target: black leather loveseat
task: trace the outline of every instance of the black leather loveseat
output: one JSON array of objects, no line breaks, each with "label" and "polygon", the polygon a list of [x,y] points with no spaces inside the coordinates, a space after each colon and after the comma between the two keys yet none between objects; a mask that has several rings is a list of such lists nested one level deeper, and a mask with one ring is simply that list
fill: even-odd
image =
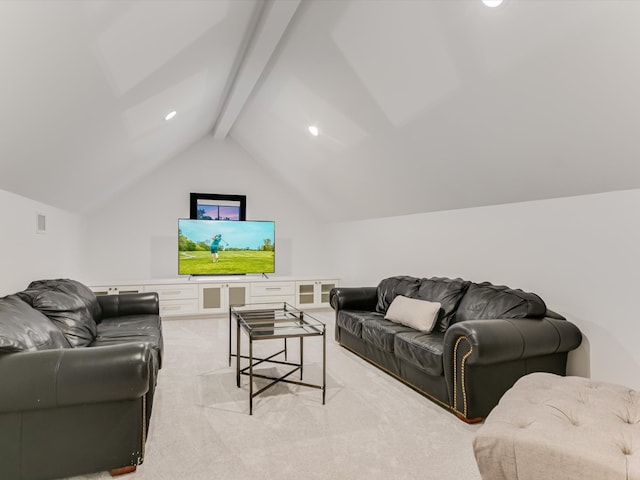
[{"label": "black leather loveseat", "polygon": [[[469,423],[485,418],[504,393],[521,377],[532,372],[541,371],[564,375],[568,352],[580,346],[582,336],[577,327],[549,309],[538,295],[507,287],[458,279],[399,276],[383,279],[377,287],[342,287],[333,289],[330,294],[330,303],[336,313],[336,339],[340,344],[403,381]],[[409,326],[425,305],[435,312],[422,332]],[[424,314],[417,319],[422,323]]]},{"label": "black leather loveseat", "polygon": [[45,280],[31,283],[27,289],[0,299],[0,477],[4,480],[58,478],[105,470],[130,471],[142,463],[158,371],[162,363],[163,343],[157,293],[147,293],[97,297],[87,287],[73,280]]}]

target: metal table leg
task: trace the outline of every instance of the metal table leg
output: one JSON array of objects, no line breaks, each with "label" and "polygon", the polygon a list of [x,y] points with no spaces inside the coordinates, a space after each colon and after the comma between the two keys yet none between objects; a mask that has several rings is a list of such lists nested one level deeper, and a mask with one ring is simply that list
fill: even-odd
[{"label": "metal table leg", "polygon": [[322,402],[323,406],[325,404],[326,390],[326,330],[325,328],[322,335],[323,347],[323,372],[322,395]]},{"label": "metal table leg", "polygon": [[249,387],[250,407],[250,415],[252,415],[253,401],[253,342],[250,336],[249,341],[249,375],[250,383]]},{"label": "metal table leg", "polygon": [[238,320],[236,320],[237,325],[236,328],[236,371],[237,387],[240,388],[240,332],[240,324]]},{"label": "metal table leg", "polygon": [[304,342],[303,344],[304,338],[302,337],[300,337],[300,380],[304,379],[303,378],[303,364],[304,348],[303,349]]}]

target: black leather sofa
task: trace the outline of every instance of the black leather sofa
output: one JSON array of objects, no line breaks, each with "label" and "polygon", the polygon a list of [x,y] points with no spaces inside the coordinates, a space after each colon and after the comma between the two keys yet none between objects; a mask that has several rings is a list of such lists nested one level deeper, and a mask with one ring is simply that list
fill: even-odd
[{"label": "black leather sofa", "polygon": [[[578,347],[583,339],[579,328],[548,308],[538,295],[488,283],[475,283],[459,279],[398,276],[382,280],[377,287],[335,287],[330,293],[330,303],[336,314],[335,339],[343,346],[394,376],[468,422],[480,421],[486,417],[502,396],[519,378],[529,373],[540,371],[565,375],[568,352]],[[439,303],[432,330],[424,332],[384,318],[397,296]]]},{"label": "black leather sofa", "polygon": [[158,372],[162,362],[163,342],[157,293],[145,293],[96,297],[90,289],[76,281],[62,279],[32,282],[26,290],[0,299],[0,476],[3,480],[59,478],[106,470],[118,473],[133,471],[143,460]]}]

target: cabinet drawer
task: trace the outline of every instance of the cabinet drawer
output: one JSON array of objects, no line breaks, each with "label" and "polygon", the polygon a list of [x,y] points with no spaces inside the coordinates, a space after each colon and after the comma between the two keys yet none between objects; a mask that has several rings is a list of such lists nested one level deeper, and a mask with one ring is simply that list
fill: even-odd
[{"label": "cabinet drawer", "polygon": [[189,299],[185,300],[160,301],[160,316],[188,315],[195,314],[198,312],[198,304],[197,299]]},{"label": "cabinet drawer", "polygon": [[295,305],[295,295],[272,295],[268,296],[251,296],[251,304],[274,303],[287,303],[291,305]]},{"label": "cabinet drawer", "polygon": [[113,295],[135,293],[139,293],[144,291],[144,287],[140,285],[128,285],[126,286],[112,286],[90,287],[90,289],[97,295]]},{"label": "cabinet drawer", "polygon": [[160,301],[167,300],[192,299],[197,299],[198,295],[198,289],[196,285],[156,285],[154,286],[147,286],[145,290],[148,291],[154,291],[158,293]]},{"label": "cabinet drawer", "polygon": [[272,282],[266,283],[251,283],[251,295],[252,299],[255,297],[274,296],[291,295],[295,295],[295,282]]}]

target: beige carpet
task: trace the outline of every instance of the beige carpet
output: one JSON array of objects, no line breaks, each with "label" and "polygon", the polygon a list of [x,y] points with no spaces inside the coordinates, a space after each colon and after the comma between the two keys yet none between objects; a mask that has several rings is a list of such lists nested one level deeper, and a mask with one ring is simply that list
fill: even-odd
[{"label": "beige carpet", "polygon": [[[165,320],[163,325],[165,342],[165,362],[160,374],[144,463],[135,473],[119,477],[123,480],[226,479],[396,479],[480,480],[470,443],[478,426],[467,425],[414,391],[337,345],[333,338],[333,311],[315,312],[317,318],[327,323],[327,390],[326,405],[321,405],[321,391],[280,383],[255,399],[253,417],[248,414],[248,377],[242,377],[243,385],[239,390],[235,383],[235,369],[228,367],[228,320],[224,318]],[[321,339],[311,338],[305,341],[305,381],[321,382]],[[275,340],[257,344],[257,353],[272,351]],[[73,478],[88,480],[110,479],[108,472]],[[291,358],[298,357],[298,341],[289,341]],[[262,369],[274,371],[271,365]]]}]

